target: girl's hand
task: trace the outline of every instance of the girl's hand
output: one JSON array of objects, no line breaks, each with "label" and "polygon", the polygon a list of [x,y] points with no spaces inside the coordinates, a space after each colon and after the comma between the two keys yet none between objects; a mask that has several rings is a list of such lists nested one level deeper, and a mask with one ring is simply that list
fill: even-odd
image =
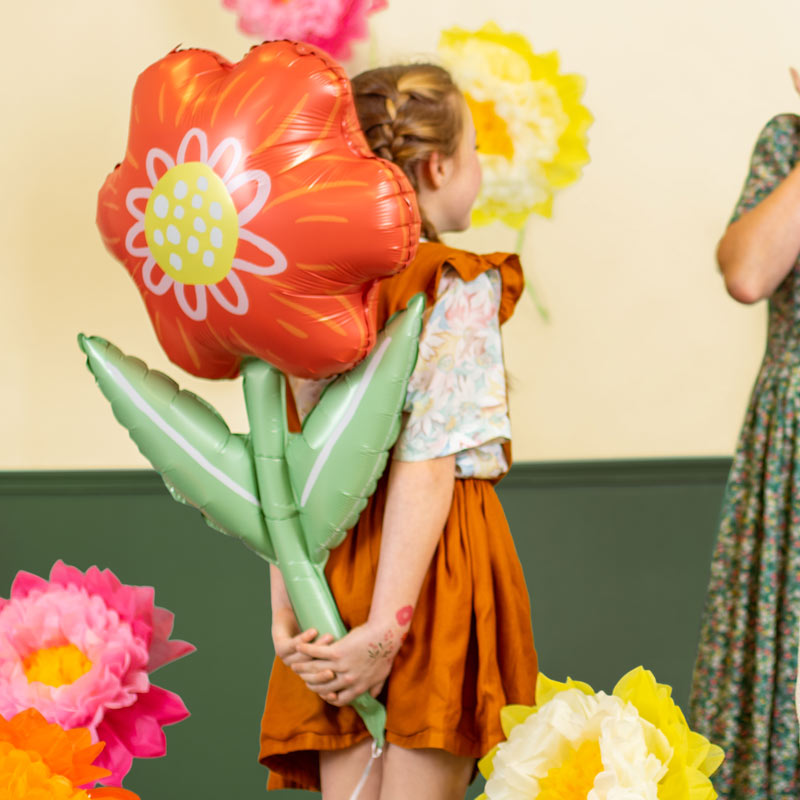
[{"label": "girl's hand", "polygon": [[292,666],[296,673],[314,676],[310,680],[304,679],[309,687],[332,705],[343,706],[348,704],[363,692],[377,696],[390,672],[395,657],[402,643],[401,631],[391,626],[377,626],[368,622],[353,629],[340,640],[330,643],[298,642],[297,652],[313,661],[302,662]]},{"label": "girl's hand", "polygon": [[[287,666],[294,670],[306,683],[313,682],[330,681],[333,677],[332,673],[318,670],[308,671],[308,666],[312,659],[297,650],[299,645],[312,642],[316,637],[318,632],[314,629],[309,629],[301,632],[294,613],[290,608],[283,608],[276,611],[273,616],[272,633],[273,642],[276,654],[283,662]],[[333,641],[333,637],[327,634],[319,639],[319,644],[327,644]]]},{"label": "girl's hand", "polygon": [[800,94],[800,75],[794,67],[790,67],[790,75],[791,75],[795,90]]}]

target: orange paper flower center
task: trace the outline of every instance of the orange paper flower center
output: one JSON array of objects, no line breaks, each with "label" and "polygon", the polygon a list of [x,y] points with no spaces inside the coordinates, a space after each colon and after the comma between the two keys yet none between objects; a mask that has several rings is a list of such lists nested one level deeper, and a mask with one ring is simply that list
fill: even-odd
[{"label": "orange paper flower center", "polygon": [[7,742],[0,742],[0,789],[5,790],[1,797],[8,800],[26,800],[32,797],[46,797],[52,800],[87,800],[89,796],[86,792],[74,786],[71,781],[60,775],[55,775],[41,759],[38,753],[17,749]]},{"label": "orange paper flower center", "polygon": [[149,198],[145,212],[145,235],[150,251],[160,267],[178,283],[195,285],[212,285],[224,279],[232,267],[239,236],[238,214],[224,181],[204,162],[186,162],[169,169],[156,184]]},{"label": "orange paper flower center", "polygon": [[564,761],[557,766],[550,769],[545,777],[539,781],[539,793],[536,800],[584,800],[593,787],[596,776],[604,769],[601,757],[599,744],[595,741],[586,741]]},{"label": "orange paper flower center", "polygon": [[505,120],[497,114],[494,102],[490,100],[481,102],[474,99],[468,92],[464,96],[470,110],[476,130],[478,145],[481,153],[488,155],[500,155],[511,161],[514,155],[514,145]]},{"label": "orange paper flower center", "polygon": [[72,683],[92,668],[92,663],[83,653],[80,649],[73,644],[40,649],[34,652],[25,659],[23,664],[25,673],[29,682],[37,681],[56,688],[68,684]]}]

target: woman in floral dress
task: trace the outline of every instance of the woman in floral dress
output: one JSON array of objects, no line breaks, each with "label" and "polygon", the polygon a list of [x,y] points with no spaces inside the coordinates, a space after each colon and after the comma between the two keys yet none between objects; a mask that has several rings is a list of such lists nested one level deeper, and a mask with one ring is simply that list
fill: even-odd
[{"label": "woman in floral dress", "polygon": [[[726,751],[726,760],[714,779],[723,800],[800,798],[800,766],[794,693],[798,664],[798,611],[800,607],[800,460],[798,452],[800,411],[800,116],[785,114],[774,117],[761,132],[752,157],[750,171],[731,222],[719,245],[718,260],[729,294],[744,304],[769,298],[768,342],[764,360],[756,381],[726,489],[720,530],[714,557],[691,699],[692,725]],[[795,85],[800,93],[800,77],[792,70]]]}]

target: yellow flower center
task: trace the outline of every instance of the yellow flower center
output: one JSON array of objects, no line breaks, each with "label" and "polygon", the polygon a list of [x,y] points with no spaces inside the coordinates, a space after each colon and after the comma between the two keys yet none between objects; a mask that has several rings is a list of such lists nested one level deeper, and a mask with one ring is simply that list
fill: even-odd
[{"label": "yellow flower center", "polygon": [[599,744],[595,741],[586,741],[564,761],[560,764],[550,769],[545,777],[539,781],[539,792],[536,800],[584,800],[593,787],[596,776],[604,769],[601,757]]},{"label": "yellow flower center", "polygon": [[24,671],[29,682],[38,681],[53,687],[59,687],[63,685],[72,683],[92,668],[92,663],[74,643],[68,645],[39,649],[27,657],[23,663]]},{"label": "yellow flower center", "polygon": [[156,184],[148,200],[145,212],[145,236],[151,253],[161,268],[173,279],[183,284],[214,284],[224,279],[231,269],[239,235],[238,214],[224,182],[208,165],[202,162],[186,162],[169,169]]},{"label": "yellow flower center", "polygon": [[480,152],[489,155],[500,155],[511,161],[514,155],[514,146],[505,120],[497,114],[494,102],[490,100],[481,102],[475,100],[468,92],[464,96],[470,110],[476,130],[478,144]]}]

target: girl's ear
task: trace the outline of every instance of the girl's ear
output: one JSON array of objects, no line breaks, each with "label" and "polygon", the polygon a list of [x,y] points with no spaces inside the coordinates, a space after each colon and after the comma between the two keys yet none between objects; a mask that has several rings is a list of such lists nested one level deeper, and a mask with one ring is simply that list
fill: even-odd
[{"label": "girl's ear", "polygon": [[448,182],[452,169],[452,161],[453,160],[434,150],[418,167],[418,177],[422,185],[429,189],[435,190],[440,188]]}]

